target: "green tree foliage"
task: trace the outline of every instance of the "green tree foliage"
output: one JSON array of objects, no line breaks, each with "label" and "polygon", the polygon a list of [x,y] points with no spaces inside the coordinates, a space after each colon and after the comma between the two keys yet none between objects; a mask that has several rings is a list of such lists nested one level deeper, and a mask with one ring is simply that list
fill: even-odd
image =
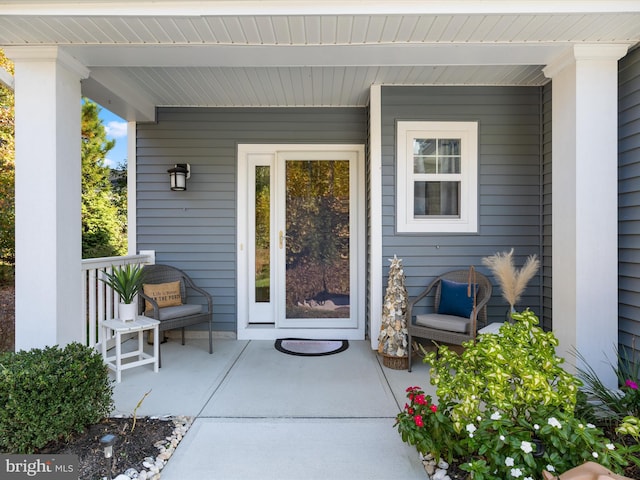
[{"label": "green tree foliage", "polygon": [[[126,234],[127,207],[126,198],[126,170],[122,165],[113,171],[104,164],[105,157],[115,144],[115,140],[107,141],[105,128],[99,116],[100,108],[93,102],[85,100],[82,107],[82,257],[87,258],[126,254]],[[14,94],[12,90],[0,85],[0,264],[14,265],[15,261],[15,128]],[[13,65],[0,49],[0,66],[13,75]]]},{"label": "green tree foliage", "polygon": [[[15,260],[15,212],[14,199],[15,193],[14,189],[15,167],[15,149],[14,100],[14,95],[12,90],[0,84],[0,263],[14,264]],[[0,67],[13,74],[13,65],[0,49]]]},{"label": "green tree foliage", "polygon": [[107,140],[105,128],[99,116],[100,109],[97,104],[85,99],[82,109],[82,258],[90,258],[122,255],[126,253],[126,204],[122,199],[126,191],[121,185],[122,172],[115,174],[116,189],[112,184],[112,170],[104,164],[105,157],[115,144],[115,140]]}]

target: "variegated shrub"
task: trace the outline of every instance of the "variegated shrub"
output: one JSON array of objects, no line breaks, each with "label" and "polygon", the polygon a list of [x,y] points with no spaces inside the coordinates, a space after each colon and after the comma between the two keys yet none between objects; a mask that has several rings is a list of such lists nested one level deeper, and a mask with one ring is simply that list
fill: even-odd
[{"label": "variegated shrub", "polygon": [[562,368],[563,359],[557,356],[555,351],[558,341],[552,332],[545,332],[538,326],[538,319],[533,312],[528,310],[513,314],[514,323],[507,323],[501,327],[499,334],[481,334],[475,342],[468,342],[465,346],[463,353],[459,355],[445,346],[440,346],[437,352],[426,353],[424,361],[431,365],[431,384],[436,386],[439,402],[452,406],[451,414],[455,429],[459,431],[468,423],[487,410],[509,412],[515,417],[528,417],[531,411],[542,407],[556,407],[562,411],[573,412],[580,381]]}]

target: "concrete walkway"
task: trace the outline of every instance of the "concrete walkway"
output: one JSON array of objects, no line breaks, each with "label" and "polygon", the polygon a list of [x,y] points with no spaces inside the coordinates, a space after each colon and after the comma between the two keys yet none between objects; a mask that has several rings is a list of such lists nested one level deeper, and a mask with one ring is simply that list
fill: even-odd
[{"label": "concrete walkway", "polygon": [[149,392],[137,411],[137,416],[158,415],[186,415],[195,417],[193,425],[162,472],[162,480],[181,480],[188,478],[219,480],[295,480],[299,479],[366,480],[385,479],[424,480],[426,476],[415,449],[403,443],[394,425],[395,416],[406,401],[405,390],[408,385],[420,385],[434,396],[429,380],[427,367],[418,362],[411,373],[386,368],[366,341],[351,342],[347,350],[335,355],[320,357],[290,356],[277,351],[271,341],[215,340],[213,356],[208,354],[205,340],[189,339],[184,347],[176,339],[162,345],[163,366],[157,374],[147,365],[123,372],[122,383],[116,385],[114,393],[117,414],[131,415],[139,401]]}]

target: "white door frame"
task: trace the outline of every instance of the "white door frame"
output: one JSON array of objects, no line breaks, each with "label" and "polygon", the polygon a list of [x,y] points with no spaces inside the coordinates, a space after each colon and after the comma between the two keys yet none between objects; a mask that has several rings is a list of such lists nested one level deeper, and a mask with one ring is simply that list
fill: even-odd
[{"label": "white door frame", "polygon": [[[346,144],[239,144],[238,148],[237,219],[237,339],[270,340],[280,338],[307,338],[361,340],[365,339],[365,303],[366,249],[365,224],[364,145]],[[253,226],[251,216],[254,210],[249,204],[248,182],[252,177],[249,166],[263,163],[267,159],[271,158],[275,166],[278,152],[292,152],[290,151],[305,152],[351,152],[356,154],[354,174],[352,181],[352,194],[355,198],[353,215],[356,217],[355,230],[352,234],[357,246],[354,250],[357,266],[352,274],[356,276],[351,283],[356,287],[351,293],[351,314],[357,321],[355,327],[345,328],[278,328],[273,324],[249,323],[250,303],[253,299],[249,286],[249,279],[254,275],[253,254],[251,250]],[[275,309],[276,300],[272,298],[271,303]],[[275,219],[272,219],[272,227],[275,228]],[[272,189],[277,187],[272,179]]]}]

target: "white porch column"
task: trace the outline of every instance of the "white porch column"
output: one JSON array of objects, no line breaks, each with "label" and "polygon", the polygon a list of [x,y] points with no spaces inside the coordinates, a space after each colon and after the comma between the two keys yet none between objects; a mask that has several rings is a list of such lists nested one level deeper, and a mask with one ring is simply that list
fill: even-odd
[{"label": "white porch column", "polygon": [[89,71],[75,60],[56,47],[16,47],[5,49],[6,55],[15,62],[15,99],[16,183],[15,190],[16,226],[15,230],[16,250],[16,350],[55,345],[65,345],[73,341],[83,341],[84,323],[81,312],[82,292],[80,279],[81,265],[81,79],[88,76]]},{"label": "white porch column", "polygon": [[369,298],[369,333],[372,350],[377,350],[379,345],[378,340],[382,323],[383,288],[382,243],[382,164],[381,85],[373,84],[370,88],[370,115],[369,122],[370,128],[369,143],[370,177],[369,185],[370,193],[370,227],[369,234],[370,248],[369,283],[370,287]]},{"label": "white porch column", "polygon": [[615,362],[615,348],[618,342],[617,149],[617,120],[618,60],[626,54],[627,47],[620,45],[575,45],[569,53],[544,69],[545,76],[552,78],[552,136],[553,140],[552,161],[552,247],[553,329],[560,342],[558,353],[572,365],[576,362],[571,352],[574,348],[584,356],[603,382],[611,388],[617,387],[616,377],[608,362]]}]

